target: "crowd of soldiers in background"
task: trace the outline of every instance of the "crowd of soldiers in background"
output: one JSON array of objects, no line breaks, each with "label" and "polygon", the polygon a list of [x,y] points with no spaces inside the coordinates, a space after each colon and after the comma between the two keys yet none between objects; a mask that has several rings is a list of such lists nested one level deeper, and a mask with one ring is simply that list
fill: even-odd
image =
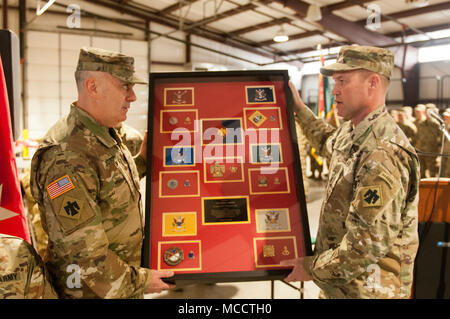
[{"label": "crowd of soldiers in background", "polygon": [[[408,138],[412,145],[415,147],[419,157],[420,165],[421,178],[444,177],[450,177],[450,157],[444,155],[450,153],[450,143],[443,134],[440,123],[435,119],[429,116],[427,111],[431,109],[436,114],[440,114],[436,105],[432,103],[425,104],[418,104],[414,109],[410,106],[404,106],[398,109],[389,110],[391,115]],[[450,108],[448,108],[442,113],[447,131],[450,129]],[[439,175],[439,166],[441,166]]]}]

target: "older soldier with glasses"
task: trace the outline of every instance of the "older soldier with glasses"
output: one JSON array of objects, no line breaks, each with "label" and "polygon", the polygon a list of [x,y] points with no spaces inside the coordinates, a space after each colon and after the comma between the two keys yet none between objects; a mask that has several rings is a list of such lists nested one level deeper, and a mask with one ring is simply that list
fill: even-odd
[{"label": "older soldier with glasses", "polygon": [[300,281],[313,280],[321,289],[321,296],[329,298],[409,298],[413,279],[413,265],[418,246],[418,220],[417,205],[418,201],[419,165],[417,155],[406,137],[386,111],[385,98],[393,66],[394,56],[389,50],[363,46],[346,46],[341,49],[336,63],[322,68],[320,72],[326,76],[333,76],[335,83],[333,91],[338,113],[346,122],[337,129],[316,118],[304,103],[291,83],[297,120],[314,148],[330,160],[330,173],[324,202],[322,206],[314,256],[285,261],[285,265],[295,266],[285,281]]},{"label": "older soldier with glasses", "polygon": [[172,271],[157,271],[140,267],[144,227],[139,178],[145,174],[146,164],[146,144],[145,137],[138,155],[133,158],[116,130],[126,118],[131,103],[137,99],[132,88],[137,83],[146,83],[134,74],[134,58],[119,53],[93,48],[82,48],[75,74],[78,91],[78,100],[72,104],[69,115],[56,123],[47,133],[33,157],[31,171],[31,189],[42,216],[43,226],[49,237],[48,242],[46,263],[56,290],[61,298],[143,298],[144,293],[157,292],[174,287],[163,282],[161,278],[173,276]]}]

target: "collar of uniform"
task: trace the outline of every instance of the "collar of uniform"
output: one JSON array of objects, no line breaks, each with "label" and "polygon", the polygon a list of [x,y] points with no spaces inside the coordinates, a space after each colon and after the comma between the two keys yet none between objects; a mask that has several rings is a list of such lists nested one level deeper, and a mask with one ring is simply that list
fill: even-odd
[{"label": "collar of uniform", "polygon": [[368,129],[370,127],[371,127],[376,120],[385,113],[386,113],[386,109],[385,105],[384,105],[369,113],[362,122],[360,122],[355,128],[352,123],[353,130],[351,134],[351,140],[352,140],[354,144],[360,144],[360,139],[363,135]]},{"label": "collar of uniform", "polygon": [[112,147],[117,144],[116,140],[111,136],[108,128],[100,124],[91,116],[88,113],[76,106],[76,101],[71,106],[71,113],[73,113],[78,120],[96,136],[98,140],[108,148]]},{"label": "collar of uniform", "polygon": [[350,121],[348,121],[343,123],[335,133],[335,136],[334,149],[344,153],[347,153],[350,149],[352,145],[353,140],[348,138],[352,133],[353,129],[352,125]]}]

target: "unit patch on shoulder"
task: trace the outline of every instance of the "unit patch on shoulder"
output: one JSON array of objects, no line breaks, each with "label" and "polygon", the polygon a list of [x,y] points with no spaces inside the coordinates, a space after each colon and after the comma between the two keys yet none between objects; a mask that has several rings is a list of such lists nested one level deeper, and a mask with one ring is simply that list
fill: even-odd
[{"label": "unit patch on shoulder", "polygon": [[80,219],[81,211],[83,207],[83,202],[78,199],[73,198],[68,196],[66,196],[63,201],[63,203],[60,210],[58,214],[60,216],[69,218],[74,220],[78,220]]},{"label": "unit patch on shoulder", "polygon": [[66,175],[49,184],[46,188],[49,195],[52,200],[65,193],[75,188],[75,187],[68,175]]},{"label": "unit patch on shoulder", "polygon": [[373,186],[363,187],[360,189],[360,193],[362,204],[363,202],[363,207],[375,207],[382,206],[383,204],[381,189],[381,188],[378,184],[377,186]]}]

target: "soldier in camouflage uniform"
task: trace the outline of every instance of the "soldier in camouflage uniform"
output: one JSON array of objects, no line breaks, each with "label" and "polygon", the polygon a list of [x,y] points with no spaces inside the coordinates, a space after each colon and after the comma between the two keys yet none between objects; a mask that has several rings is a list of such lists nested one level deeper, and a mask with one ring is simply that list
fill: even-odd
[{"label": "soldier in camouflage uniform", "polygon": [[24,170],[24,174],[21,180],[21,184],[24,190],[25,195],[28,218],[31,223],[31,230],[33,233],[33,245],[40,257],[44,259],[48,241],[48,237],[44,230],[43,231],[42,223],[38,206],[31,193],[30,182],[30,168],[28,167]]},{"label": "soldier in camouflage uniform", "polygon": [[407,120],[411,122],[414,123],[415,119],[413,116],[413,108],[410,106],[404,106],[401,108],[404,113],[406,117],[406,121]]},{"label": "soldier in camouflage uniform", "polygon": [[335,97],[338,113],[346,121],[337,129],[328,125],[314,115],[303,102],[297,92],[293,90],[296,117],[311,144],[330,161],[330,174],[322,207],[314,255],[282,262],[295,267],[285,281],[312,280],[321,288],[321,297],[334,298],[406,298],[410,296],[413,279],[413,265],[418,246],[418,206],[419,167],[417,155],[406,137],[386,111],[385,98],[393,65],[393,54],[387,49],[361,46],[346,46],[341,49],[336,63],[322,68],[321,73],[327,76],[333,75],[335,85],[332,93]]},{"label": "soldier in camouflage uniform", "polygon": [[44,228],[49,237],[47,267],[52,277],[56,291],[63,298],[143,298],[144,293],[157,292],[174,287],[163,282],[160,278],[173,276],[173,271],[156,271],[141,267],[141,251],[144,234],[143,216],[139,180],[146,172],[146,147],[145,137],[139,154],[133,158],[115,129],[124,121],[131,102],[137,100],[132,87],[136,83],[146,83],[134,74],[134,58],[118,53],[94,48],[81,48],[76,74],[78,92],[78,100],[72,104],[69,115],[56,123],[47,133],[32,159],[31,172],[31,184],[32,194],[39,206]]},{"label": "soldier in camouflage uniform", "polygon": [[302,178],[304,189],[306,202],[310,201],[309,200],[309,184],[306,172],[307,164],[306,159],[307,155],[306,138],[303,133],[299,125],[296,122],[296,129],[298,145],[299,152],[302,171]]},{"label": "soldier in camouflage uniform", "polygon": [[[450,178],[450,156],[443,156],[442,159],[441,176]],[[450,133],[450,108],[447,108],[443,115],[445,123],[446,130]],[[443,153],[449,155],[450,155],[450,139],[449,141],[446,137],[445,140],[444,145],[444,149]]]},{"label": "soldier in camouflage uniform", "polygon": [[0,233],[0,299],[56,299],[57,297],[49,281],[49,277],[43,262],[32,246],[22,239],[17,237],[3,234]]},{"label": "soldier in camouflage uniform", "polygon": [[[418,105],[418,112],[420,112],[419,119],[416,120],[417,134],[416,144],[415,146],[419,151],[427,153],[439,153],[441,149],[441,137],[442,135],[439,124],[436,120],[427,116],[426,109],[433,108],[433,104],[429,104],[428,107],[422,105]],[[421,178],[436,177],[438,172],[438,160],[436,156],[419,155],[421,171]]]},{"label": "soldier in camouflage uniform", "polygon": [[398,112],[399,114],[398,110],[390,110],[389,113],[395,122],[396,123],[400,122],[399,121]]},{"label": "soldier in camouflage uniform", "polygon": [[414,114],[415,122],[420,121],[422,121],[426,119],[426,108],[424,104],[417,104],[414,110]]},{"label": "soldier in camouflage uniform", "polygon": [[417,129],[415,125],[410,121],[408,116],[406,112],[404,111],[398,111],[398,122],[397,124],[405,134],[408,138],[409,141],[414,147],[417,135]]},{"label": "soldier in camouflage uniform", "polygon": [[139,132],[137,130],[130,126],[125,123],[121,123],[122,125],[116,128],[117,131],[123,142],[133,156],[136,156],[139,152],[142,144],[143,138]]}]

